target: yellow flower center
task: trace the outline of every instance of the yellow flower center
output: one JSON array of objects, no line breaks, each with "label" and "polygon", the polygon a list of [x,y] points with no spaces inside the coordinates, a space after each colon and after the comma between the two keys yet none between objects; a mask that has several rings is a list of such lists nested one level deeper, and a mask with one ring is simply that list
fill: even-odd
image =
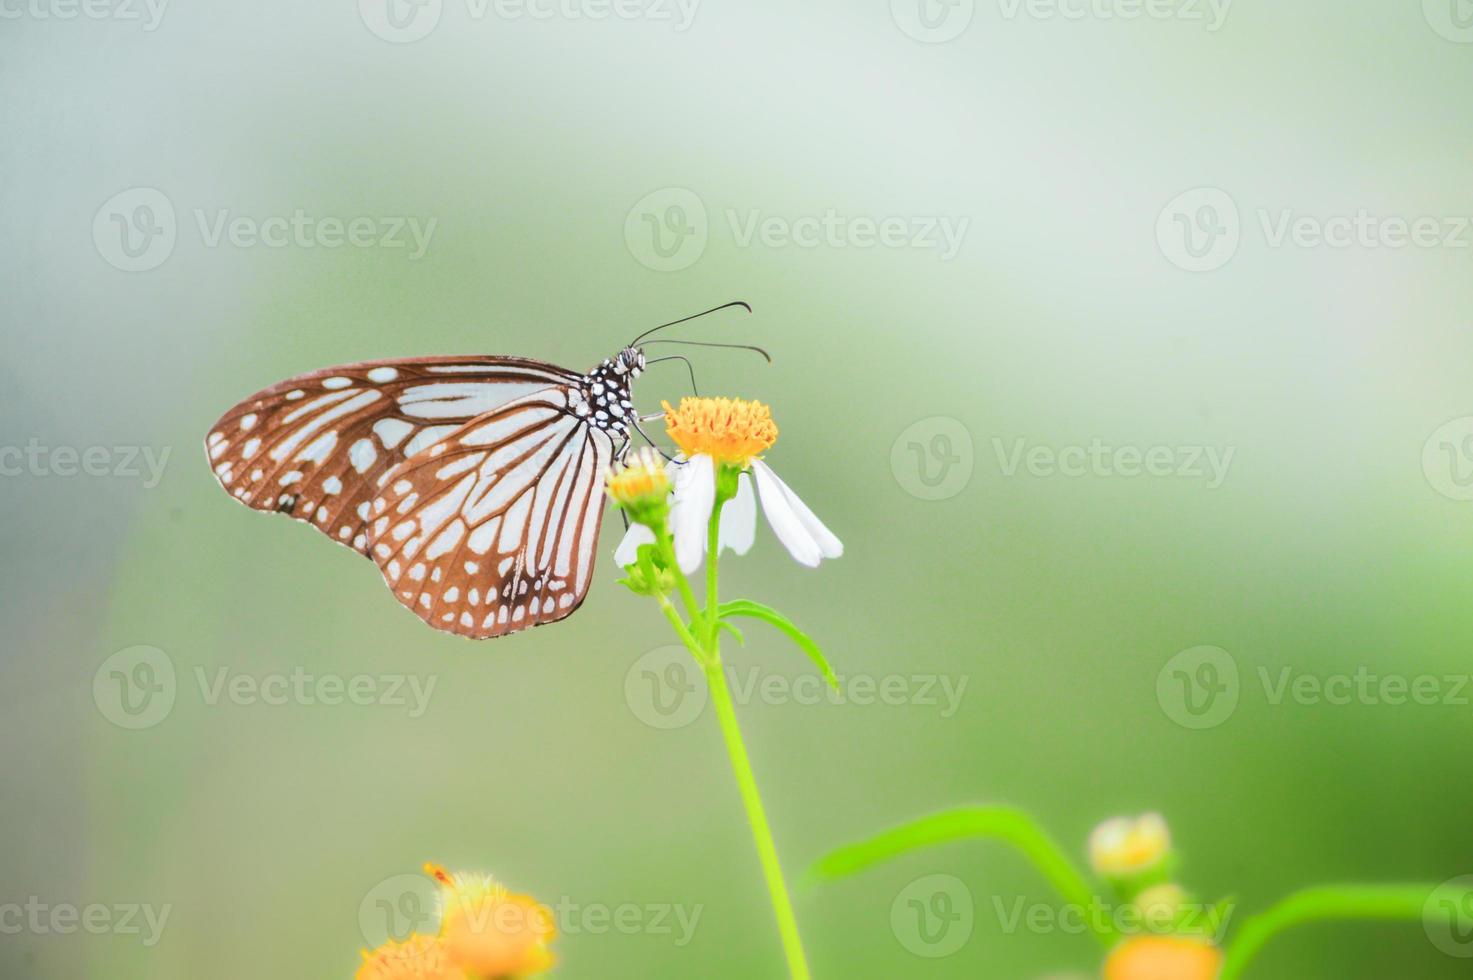
[{"label": "yellow flower center", "polygon": [[363,954],[364,961],[356,974],[356,980],[465,980],[465,972],[451,960],[448,950],[439,938],[416,933],[400,944],[391,940],[373,952]]},{"label": "yellow flower center", "polygon": [[779,433],[768,406],[760,402],[740,399],[685,397],[677,408],[672,408],[668,402],[663,403],[668,434],[686,456],[708,455],[719,463],[727,463],[745,467],[753,458],[773,445]]},{"label": "yellow flower center", "polygon": [[646,447],[634,452],[627,461],[610,469],[606,475],[606,491],[615,502],[624,505],[664,500],[670,491],[671,485],[661,458],[653,449]]}]

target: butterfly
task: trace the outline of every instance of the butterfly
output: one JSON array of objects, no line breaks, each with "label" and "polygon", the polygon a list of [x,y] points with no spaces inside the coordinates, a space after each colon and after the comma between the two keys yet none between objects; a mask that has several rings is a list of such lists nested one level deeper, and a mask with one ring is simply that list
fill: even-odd
[{"label": "butterfly", "polygon": [[[653,328],[584,374],[530,358],[499,356],[435,356],[354,363],[299,375],[259,391],[229,409],[210,429],[204,447],[221,488],[254,510],[285,513],[375,561],[395,598],[435,629],[481,640],[567,618],[587,596],[604,508],[603,477],[608,468],[626,454],[642,419],[633,406],[632,385],[648,365],[640,341],[662,328],[745,303],[735,302]],[[648,343],[694,343],[665,339]]]}]

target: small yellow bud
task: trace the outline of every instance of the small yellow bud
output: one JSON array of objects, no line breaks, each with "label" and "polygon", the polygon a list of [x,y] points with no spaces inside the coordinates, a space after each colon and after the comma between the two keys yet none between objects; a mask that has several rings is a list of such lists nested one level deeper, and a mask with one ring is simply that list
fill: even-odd
[{"label": "small yellow bud", "polygon": [[1091,863],[1097,872],[1108,877],[1126,877],[1156,868],[1165,860],[1171,849],[1169,830],[1163,817],[1155,813],[1149,813],[1137,818],[1119,817],[1106,821],[1095,828],[1090,837],[1089,846]]}]

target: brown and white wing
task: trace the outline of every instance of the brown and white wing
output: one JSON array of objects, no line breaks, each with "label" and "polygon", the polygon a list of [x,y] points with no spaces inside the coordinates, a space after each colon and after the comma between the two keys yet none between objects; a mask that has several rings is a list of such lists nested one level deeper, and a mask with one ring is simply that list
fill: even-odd
[{"label": "brown and white wing", "polygon": [[370,506],[369,550],[397,599],[433,627],[473,638],[489,638],[566,618],[581,604],[589,587],[604,506],[603,473],[616,454],[612,436],[570,411],[567,386],[559,386],[528,394],[487,413],[426,448],[392,471]]},{"label": "brown and white wing", "polygon": [[209,431],[205,446],[214,473],[225,491],[256,510],[282,512],[310,524],[340,543],[367,555],[369,506],[389,472],[422,449],[446,437],[471,420],[532,391],[576,382],[578,374],[530,358],[478,357],[431,357],[364,362],[325,369],[294,377],[256,393],[226,412]]}]

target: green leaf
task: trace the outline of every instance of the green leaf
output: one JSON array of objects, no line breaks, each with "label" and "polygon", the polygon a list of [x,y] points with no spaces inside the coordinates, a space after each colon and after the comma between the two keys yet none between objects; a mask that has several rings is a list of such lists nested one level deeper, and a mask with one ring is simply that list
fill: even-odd
[{"label": "green leaf", "polygon": [[722,620],[732,616],[743,616],[764,621],[780,630],[805,652],[820,671],[827,683],[836,690],[839,686],[837,678],[818,645],[806,634],[783,615],[770,607],[748,600],[733,600],[719,605],[717,609],[718,619]]},{"label": "green leaf", "polygon": [[[1002,840],[1016,848],[1033,863],[1065,901],[1081,909],[1088,909],[1096,900],[1095,888],[1062,850],[1030,816],[1019,810],[1003,807],[969,807],[941,812],[923,817],[883,832],[869,839],[837,849],[820,859],[807,873],[810,880],[820,882],[835,880],[922,848],[973,838]],[[1097,937],[1107,949],[1115,941],[1114,930],[1107,922],[1094,923]],[[1092,921],[1097,917],[1085,916]]]},{"label": "green leaf", "polygon": [[745,646],[745,640],[742,631],[730,623],[723,620],[718,620],[718,627],[726,630],[734,636],[739,645]]},{"label": "green leaf", "polygon": [[1473,885],[1457,880],[1443,884],[1370,885],[1350,884],[1313,887],[1291,894],[1266,911],[1245,920],[1238,934],[1227,950],[1219,976],[1221,980],[1236,978],[1270,938],[1290,928],[1308,923],[1341,920],[1400,920],[1432,922],[1450,920],[1448,928],[1457,929],[1466,910],[1473,907]]}]

